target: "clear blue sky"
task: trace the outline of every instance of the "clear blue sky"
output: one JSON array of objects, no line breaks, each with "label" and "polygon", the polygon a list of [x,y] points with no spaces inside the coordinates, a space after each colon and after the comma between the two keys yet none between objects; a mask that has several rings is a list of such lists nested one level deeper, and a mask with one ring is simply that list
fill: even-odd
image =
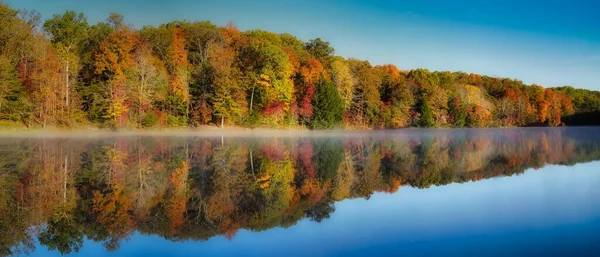
[{"label": "clear blue sky", "polygon": [[453,1],[423,0],[416,1],[400,0],[335,0],[331,1],[313,0],[214,0],[210,1],[183,0],[3,0],[16,9],[36,9],[46,18],[69,9],[84,12],[92,23],[105,19],[111,11],[124,14],[128,22],[138,27],[146,24],[155,25],[173,20],[209,20],[218,25],[233,21],[241,30],[262,29],[277,32],[289,32],[304,40],[320,37],[331,42],[338,55],[370,60],[372,64],[392,63],[403,69],[422,68],[480,73],[495,76],[516,78],[528,83],[537,83],[547,87],[565,85],[600,90],[600,1],[592,0],[457,0]]}]

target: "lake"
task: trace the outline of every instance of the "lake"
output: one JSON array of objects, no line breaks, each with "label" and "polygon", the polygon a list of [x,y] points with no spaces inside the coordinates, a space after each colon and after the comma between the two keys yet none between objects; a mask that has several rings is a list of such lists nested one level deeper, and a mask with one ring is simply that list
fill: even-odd
[{"label": "lake", "polygon": [[537,128],[379,131],[365,132],[278,133],[206,134],[200,133],[65,135],[22,135],[0,138],[0,255],[35,256],[315,256],[461,256],[599,256],[600,250],[600,128]]}]

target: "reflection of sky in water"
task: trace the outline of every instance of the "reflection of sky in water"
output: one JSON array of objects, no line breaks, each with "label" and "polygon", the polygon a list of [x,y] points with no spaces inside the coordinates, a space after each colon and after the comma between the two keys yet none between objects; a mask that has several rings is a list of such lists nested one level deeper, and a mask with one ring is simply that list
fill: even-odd
[{"label": "reflection of sky in water", "polygon": [[[244,255],[267,256],[318,256],[413,255],[483,254],[487,256],[526,255],[536,254],[580,256],[600,253],[600,169],[600,161],[572,166],[548,166],[537,171],[531,170],[519,176],[493,178],[472,183],[454,184],[422,190],[404,187],[394,194],[377,193],[368,200],[362,199],[346,200],[335,204],[336,210],[329,218],[320,223],[303,220],[289,228],[275,228],[261,232],[240,231],[231,242],[221,236],[202,242],[171,242],[156,236],[132,235],[128,240],[121,242],[121,248],[111,254],[121,256],[187,255],[208,256],[239,256]],[[86,241],[80,252],[73,255],[93,256],[106,254],[103,245]],[[45,247],[37,245],[37,250],[32,256],[59,256],[59,252],[48,253]]]}]

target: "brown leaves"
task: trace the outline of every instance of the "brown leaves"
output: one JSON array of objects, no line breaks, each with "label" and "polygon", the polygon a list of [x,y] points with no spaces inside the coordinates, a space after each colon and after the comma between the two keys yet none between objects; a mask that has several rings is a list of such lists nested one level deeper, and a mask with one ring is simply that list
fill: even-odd
[{"label": "brown leaves", "polygon": [[108,39],[103,42],[100,46],[100,50],[95,55],[95,73],[98,75],[102,74],[106,72],[108,76],[113,77],[117,80],[124,79],[126,69],[131,69],[134,62],[133,53],[134,47],[138,40],[138,36],[127,29],[123,29],[121,30],[117,30],[110,34]]},{"label": "brown leaves", "polygon": [[173,40],[172,40],[168,50],[169,56],[169,63],[171,79],[170,80],[170,91],[183,102],[188,102],[189,98],[189,74],[190,64],[188,60],[188,53],[185,47],[185,36],[182,28],[174,28],[172,34]]},{"label": "brown leaves", "polygon": [[328,77],[328,75],[324,67],[320,61],[318,59],[314,58],[309,58],[302,66],[300,69],[300,73],[303,77],[306,84],[312,83],[313,84],[317,83],[321,76]]}]

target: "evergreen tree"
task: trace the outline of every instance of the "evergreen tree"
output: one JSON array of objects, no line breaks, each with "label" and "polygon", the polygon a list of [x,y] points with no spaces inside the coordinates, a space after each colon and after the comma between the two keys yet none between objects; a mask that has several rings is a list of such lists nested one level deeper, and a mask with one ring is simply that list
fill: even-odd
[{"label": "evergreen tree", "polygon": [[434,127],[435,125],[435,121],[432,110],[428,101],[422,99],[420,108],[421,110],[421,115],[419,125],[422,127]]},{"label": "evergreen tree", "polygon": [[29,104],[25,96],[25,90],[20,84],[17,71],[12,63],[8,59],[1,55],[0,56],[0,119],[5,119],[15,121],[21,121],[28,125],[25,120],[29,113]]},{"label": "evergreen tree", "polygon": [[312,127],[317,129],[332,128],[338,125],[343,120],[344,104],[339,95],[338,91],[333,83],[323,78],[322,78],[319,85],[316,89],[315,95],[313,101],[313,116]]}]

